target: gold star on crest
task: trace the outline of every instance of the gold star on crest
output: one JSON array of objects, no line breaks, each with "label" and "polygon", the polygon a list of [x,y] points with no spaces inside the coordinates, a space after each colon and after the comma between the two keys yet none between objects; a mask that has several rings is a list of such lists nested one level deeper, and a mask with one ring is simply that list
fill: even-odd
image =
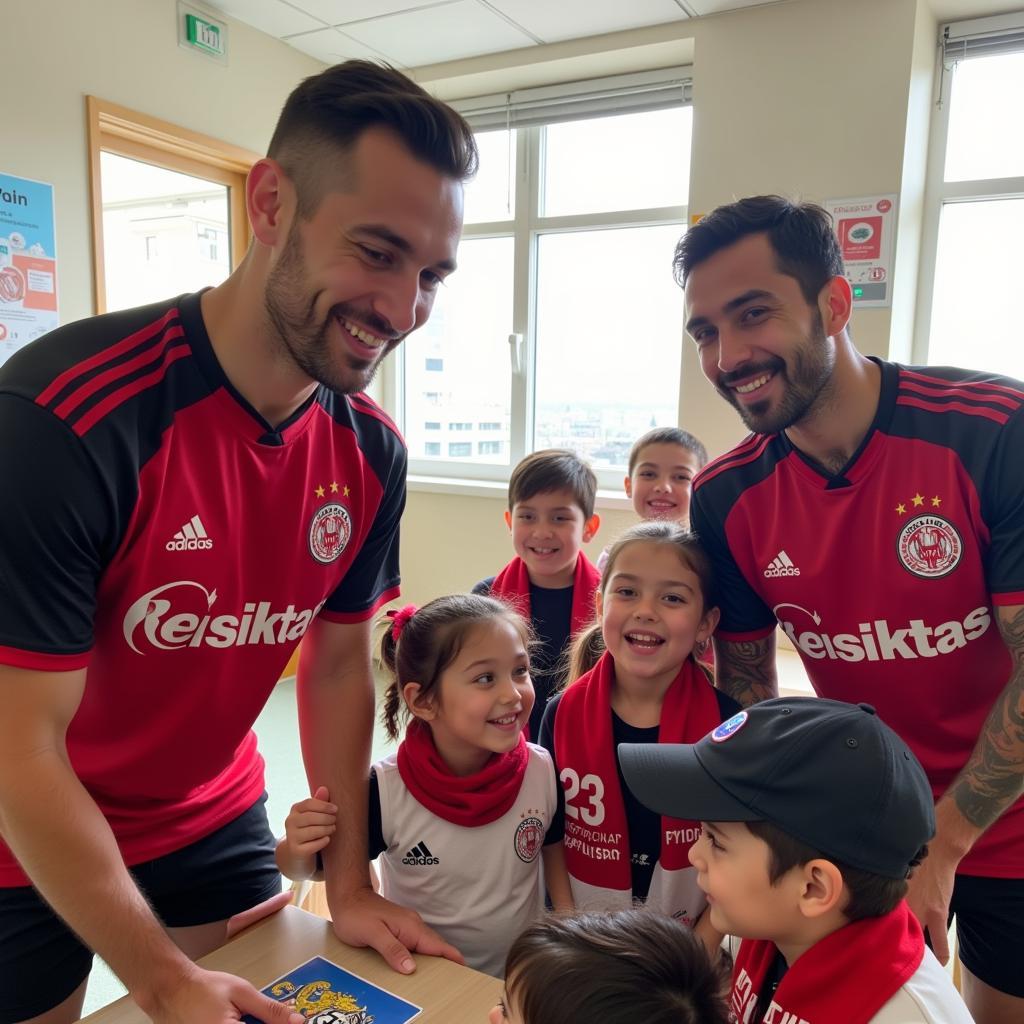
[{"label": "gold star on crest", "polygon": [[319,486],[315,489],[315,493],[318,498],[323,498],[325,495],[325,490],[323,486]]},{"label": "gold star on crest", "polygon": [[912,501],[914,506],[917,507],[923,506],[924,502],[924,496],[919,493],[913,497]]},{"label": "gold star on crest", "polygon": [[343,487],[343,492],[342,492],[344,497],[348,497],[350,494],[350,489],[347,485]]},{"label": "gold star on crest", "polygon": [[936,508],[940,507],[942,499],[935,495],[931,500],[932,506]]},{"label": "gold star on crest", "polygon": [[339,484],[335,481],[333,481],[330,486],[331,493],[337,493],[339,489]]},{"label": "gold star on crest", "polygon": [[900,515],[906,514],[906,508],[905,504],[901,503],[896,506],[895,511]]}]

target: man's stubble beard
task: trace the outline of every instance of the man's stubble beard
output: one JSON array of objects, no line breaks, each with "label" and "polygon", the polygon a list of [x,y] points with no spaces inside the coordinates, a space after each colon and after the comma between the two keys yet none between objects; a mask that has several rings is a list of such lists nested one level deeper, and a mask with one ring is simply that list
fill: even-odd
[{"label": "man's stubble beard", "polygon": [[[318,324],[316,308],[317,293],[307,294],[308,284],[297,221],[292,224],[284,250],[269,275],[264,295],[264,309],[277,344],[277,354],[297,366],[306,376],[338,394],[349,394],[365,390],[372,381],[381,362],[404,338],[395,338],[384,343],[378,356],[371,360],[360,360],[347,351],[333,351],[328,335],[331,324],[347,314],[344,303],[331,309],[325,322]],[[379,331],[383,337],[393,332],[374,314],[352,308],[351,318]],[[339,322],[338,330],[346,330]]]}]

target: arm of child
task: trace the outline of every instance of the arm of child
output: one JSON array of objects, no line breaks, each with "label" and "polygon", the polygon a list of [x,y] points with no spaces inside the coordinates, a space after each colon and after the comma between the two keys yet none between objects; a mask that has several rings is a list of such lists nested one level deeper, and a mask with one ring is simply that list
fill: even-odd
[{"label": "arm of child", "polygon": [[567,869],[565,863],[563,842],[556,842],[543,847],[542,854],[546,887],[553,907],[556,912],[573,912],[575,908]]},{"label": "arm of child", "polygon": [[312,797],[294,804],[285,822],[286,834],[278,843],[275,854],[278,867],[285,876],[294,880],[322,879],[323,873],[317,869],[317,854],[327,846],[336,828],[337,806],[328,802],[329,793],[326,787],[319,786]]}]

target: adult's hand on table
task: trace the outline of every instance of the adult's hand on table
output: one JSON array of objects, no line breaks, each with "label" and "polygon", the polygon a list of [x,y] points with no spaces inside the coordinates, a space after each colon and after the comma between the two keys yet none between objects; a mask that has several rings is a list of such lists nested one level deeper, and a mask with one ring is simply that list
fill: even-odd
[{"label": "adult's hand on table", "polygon": [[367,887],[349,895],[339,912],[334,912],[333,925],[335,933],[341,941],[353,946],[370,947],[376,950],[394,971],[405,974],[415,972],[415,963],[410,953],[415,952],[426,955],[443,957],[460,964],[466,963],[460,952],[453,946],[446,942],[414,911],[390,902]]}]

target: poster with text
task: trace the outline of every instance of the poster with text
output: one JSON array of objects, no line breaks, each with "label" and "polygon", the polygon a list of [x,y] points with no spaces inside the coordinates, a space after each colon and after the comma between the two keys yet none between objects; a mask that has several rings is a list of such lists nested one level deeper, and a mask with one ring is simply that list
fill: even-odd
[{"label": "poster with text", "polygon": [[845,274],[852,285],[854,308],[891,306],[891,294],[895,233],[896,195],[877,195],[862,198],[827,200],[823,205],[832,216],[845,267]]},{"label": "poster with text", "polygon": [[53,185],[0,173],[0,365],[25,344],[58,326],[57,280]]}]

